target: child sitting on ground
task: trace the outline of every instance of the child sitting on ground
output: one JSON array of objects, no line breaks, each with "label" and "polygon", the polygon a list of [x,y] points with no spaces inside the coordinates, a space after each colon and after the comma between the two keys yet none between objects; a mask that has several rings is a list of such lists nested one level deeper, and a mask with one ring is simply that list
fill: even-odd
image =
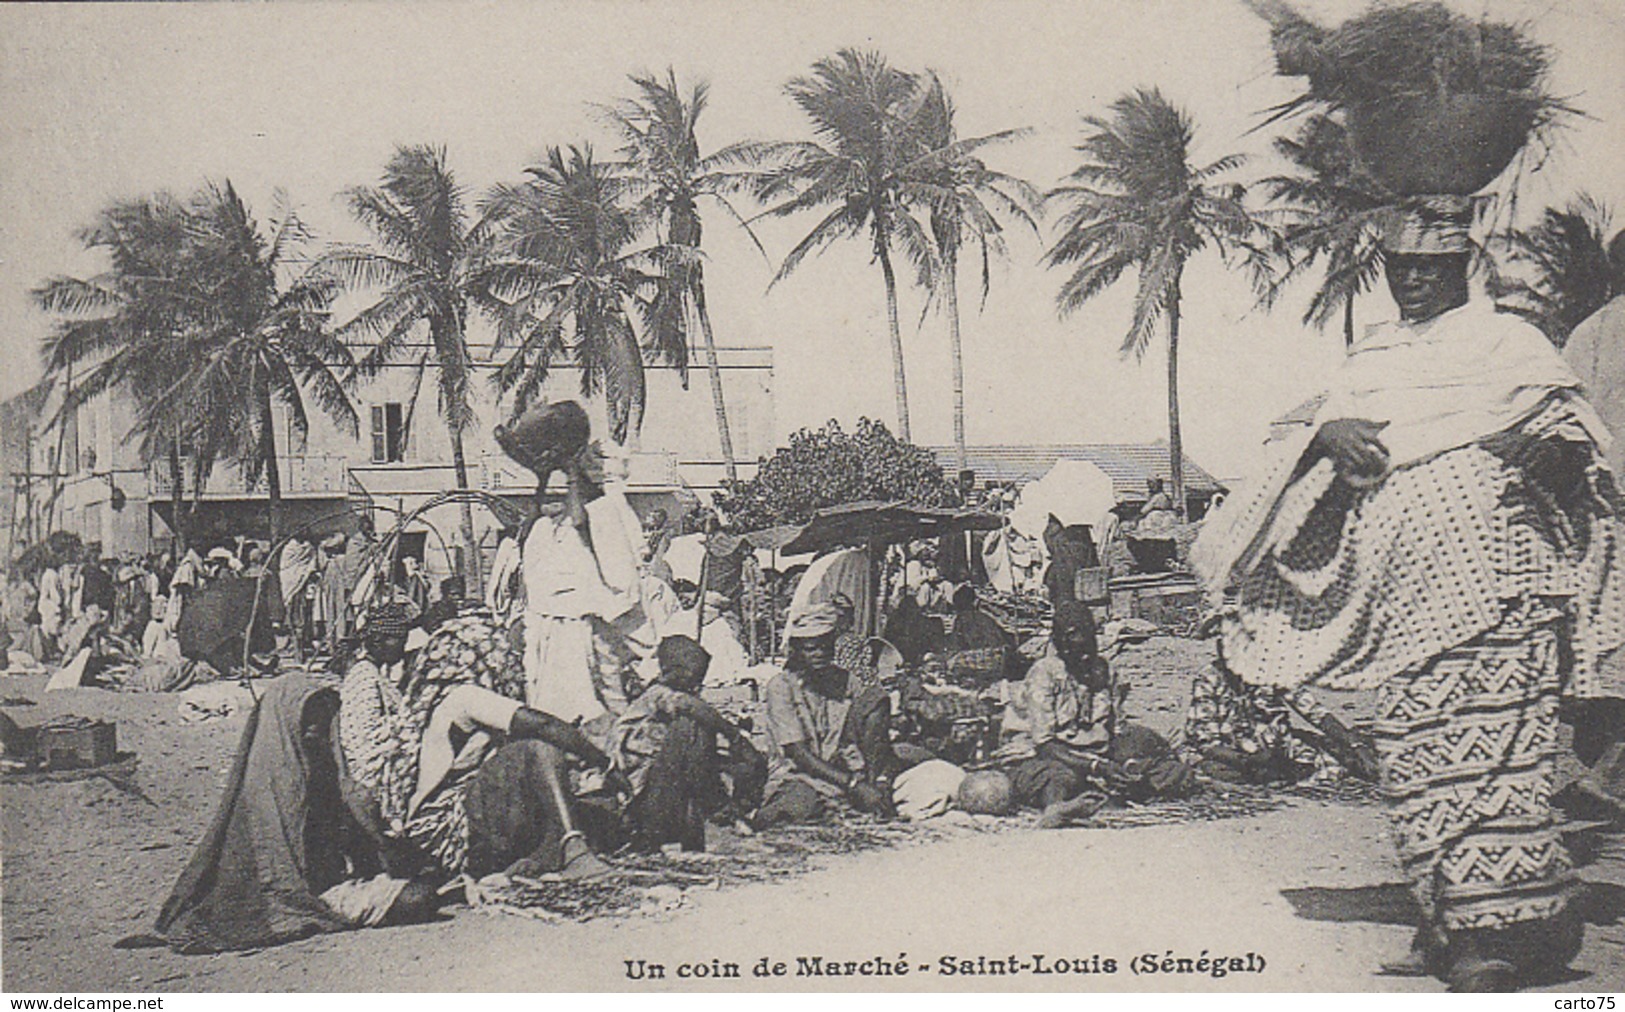
[{"label": "child sitting on ground", "polygon": [[[697,696],[709,666],[710,655],[692,638],[678,634],[664,638],[657,649],[660,678],[633,701],[615,723],[611,755],[632,786],[633,798],[626,811],[636,848],[652,851],[667,843],[679,843],[685,850],[704,851],[704,819],[730,808],[740,817],[758,805],[766,777],[766,761],[743,730]],[[719,735],[727,741],[726,757],[716,748]]]}]

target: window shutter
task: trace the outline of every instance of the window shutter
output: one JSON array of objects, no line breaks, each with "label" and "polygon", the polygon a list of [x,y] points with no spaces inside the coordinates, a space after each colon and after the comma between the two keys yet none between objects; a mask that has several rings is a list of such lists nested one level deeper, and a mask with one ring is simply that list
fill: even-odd
[{"label": "window shutter", "polygon": [[388,459],[387,433],[385,419],[385,411],[383,405],[373,405],[370,412],[371,422],[372,459],[373,463],[385,463]]},{"label": "window shutter", "polygon": [[398,402],[390,402],[385,405],[385,420],[386,446],[390,463],[404,461],[405,437],[402,418],[402,404]]}]

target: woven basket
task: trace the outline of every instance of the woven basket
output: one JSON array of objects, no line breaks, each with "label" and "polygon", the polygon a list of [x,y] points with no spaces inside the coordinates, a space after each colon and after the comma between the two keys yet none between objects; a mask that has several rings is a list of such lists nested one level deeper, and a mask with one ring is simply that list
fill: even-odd
[{"label": "woven basket", "polygon": [[1524,145],[1536,123],[1536,109],[1527,99],[1479,94],[1444,94],[1384,103],[1353,106],[1348,109],[1348,125],[1355,149],[1368,170],[1388,188],[1400,194],[1472,194],[1484,188],[1502,173]]}]

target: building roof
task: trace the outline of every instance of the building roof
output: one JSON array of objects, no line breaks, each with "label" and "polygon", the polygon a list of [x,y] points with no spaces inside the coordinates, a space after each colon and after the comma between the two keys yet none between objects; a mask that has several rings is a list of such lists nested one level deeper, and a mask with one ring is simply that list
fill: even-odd
[{"label": "building roof", "polygon": [[[967,465],[982,482],[1028,482],[1044,476],[1059,459],[1087,461],[1097,466],[1111,478],[1117,501],[1143,501],[1146,496],[1148,479],[1154,477],[1169,480],[1168,449],[1164,440],[1146,444],[1058,444],[1036,445],[1002,444],[967,446]],[[1188,495],[1210,495],[1223,490],[1224,485],[1184,453],[1184,479]],[[952,446],[931,446],[939,464],[951,473],[956,465],[956,452]]]}]

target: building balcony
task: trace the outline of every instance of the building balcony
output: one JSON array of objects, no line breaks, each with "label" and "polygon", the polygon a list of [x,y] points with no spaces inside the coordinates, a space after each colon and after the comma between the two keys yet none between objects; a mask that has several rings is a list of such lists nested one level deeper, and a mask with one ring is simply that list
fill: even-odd
[{"label": "building balcony", "polygon": [[[287,499],[347,498],[350,492],[348,458],[333,454],[282,455],[278,459],[282,496]],[[233,464],[216,464],[203,487],[202,501],[265,498],[269,493],[264,475],[253,484],[246,482],[240,470]],[[148,467],[148,476],[152,498],[171,499],[175,495],[169,463],[161,459]],[[182,460],[183,496],[193,497],[190,465]]]}]

